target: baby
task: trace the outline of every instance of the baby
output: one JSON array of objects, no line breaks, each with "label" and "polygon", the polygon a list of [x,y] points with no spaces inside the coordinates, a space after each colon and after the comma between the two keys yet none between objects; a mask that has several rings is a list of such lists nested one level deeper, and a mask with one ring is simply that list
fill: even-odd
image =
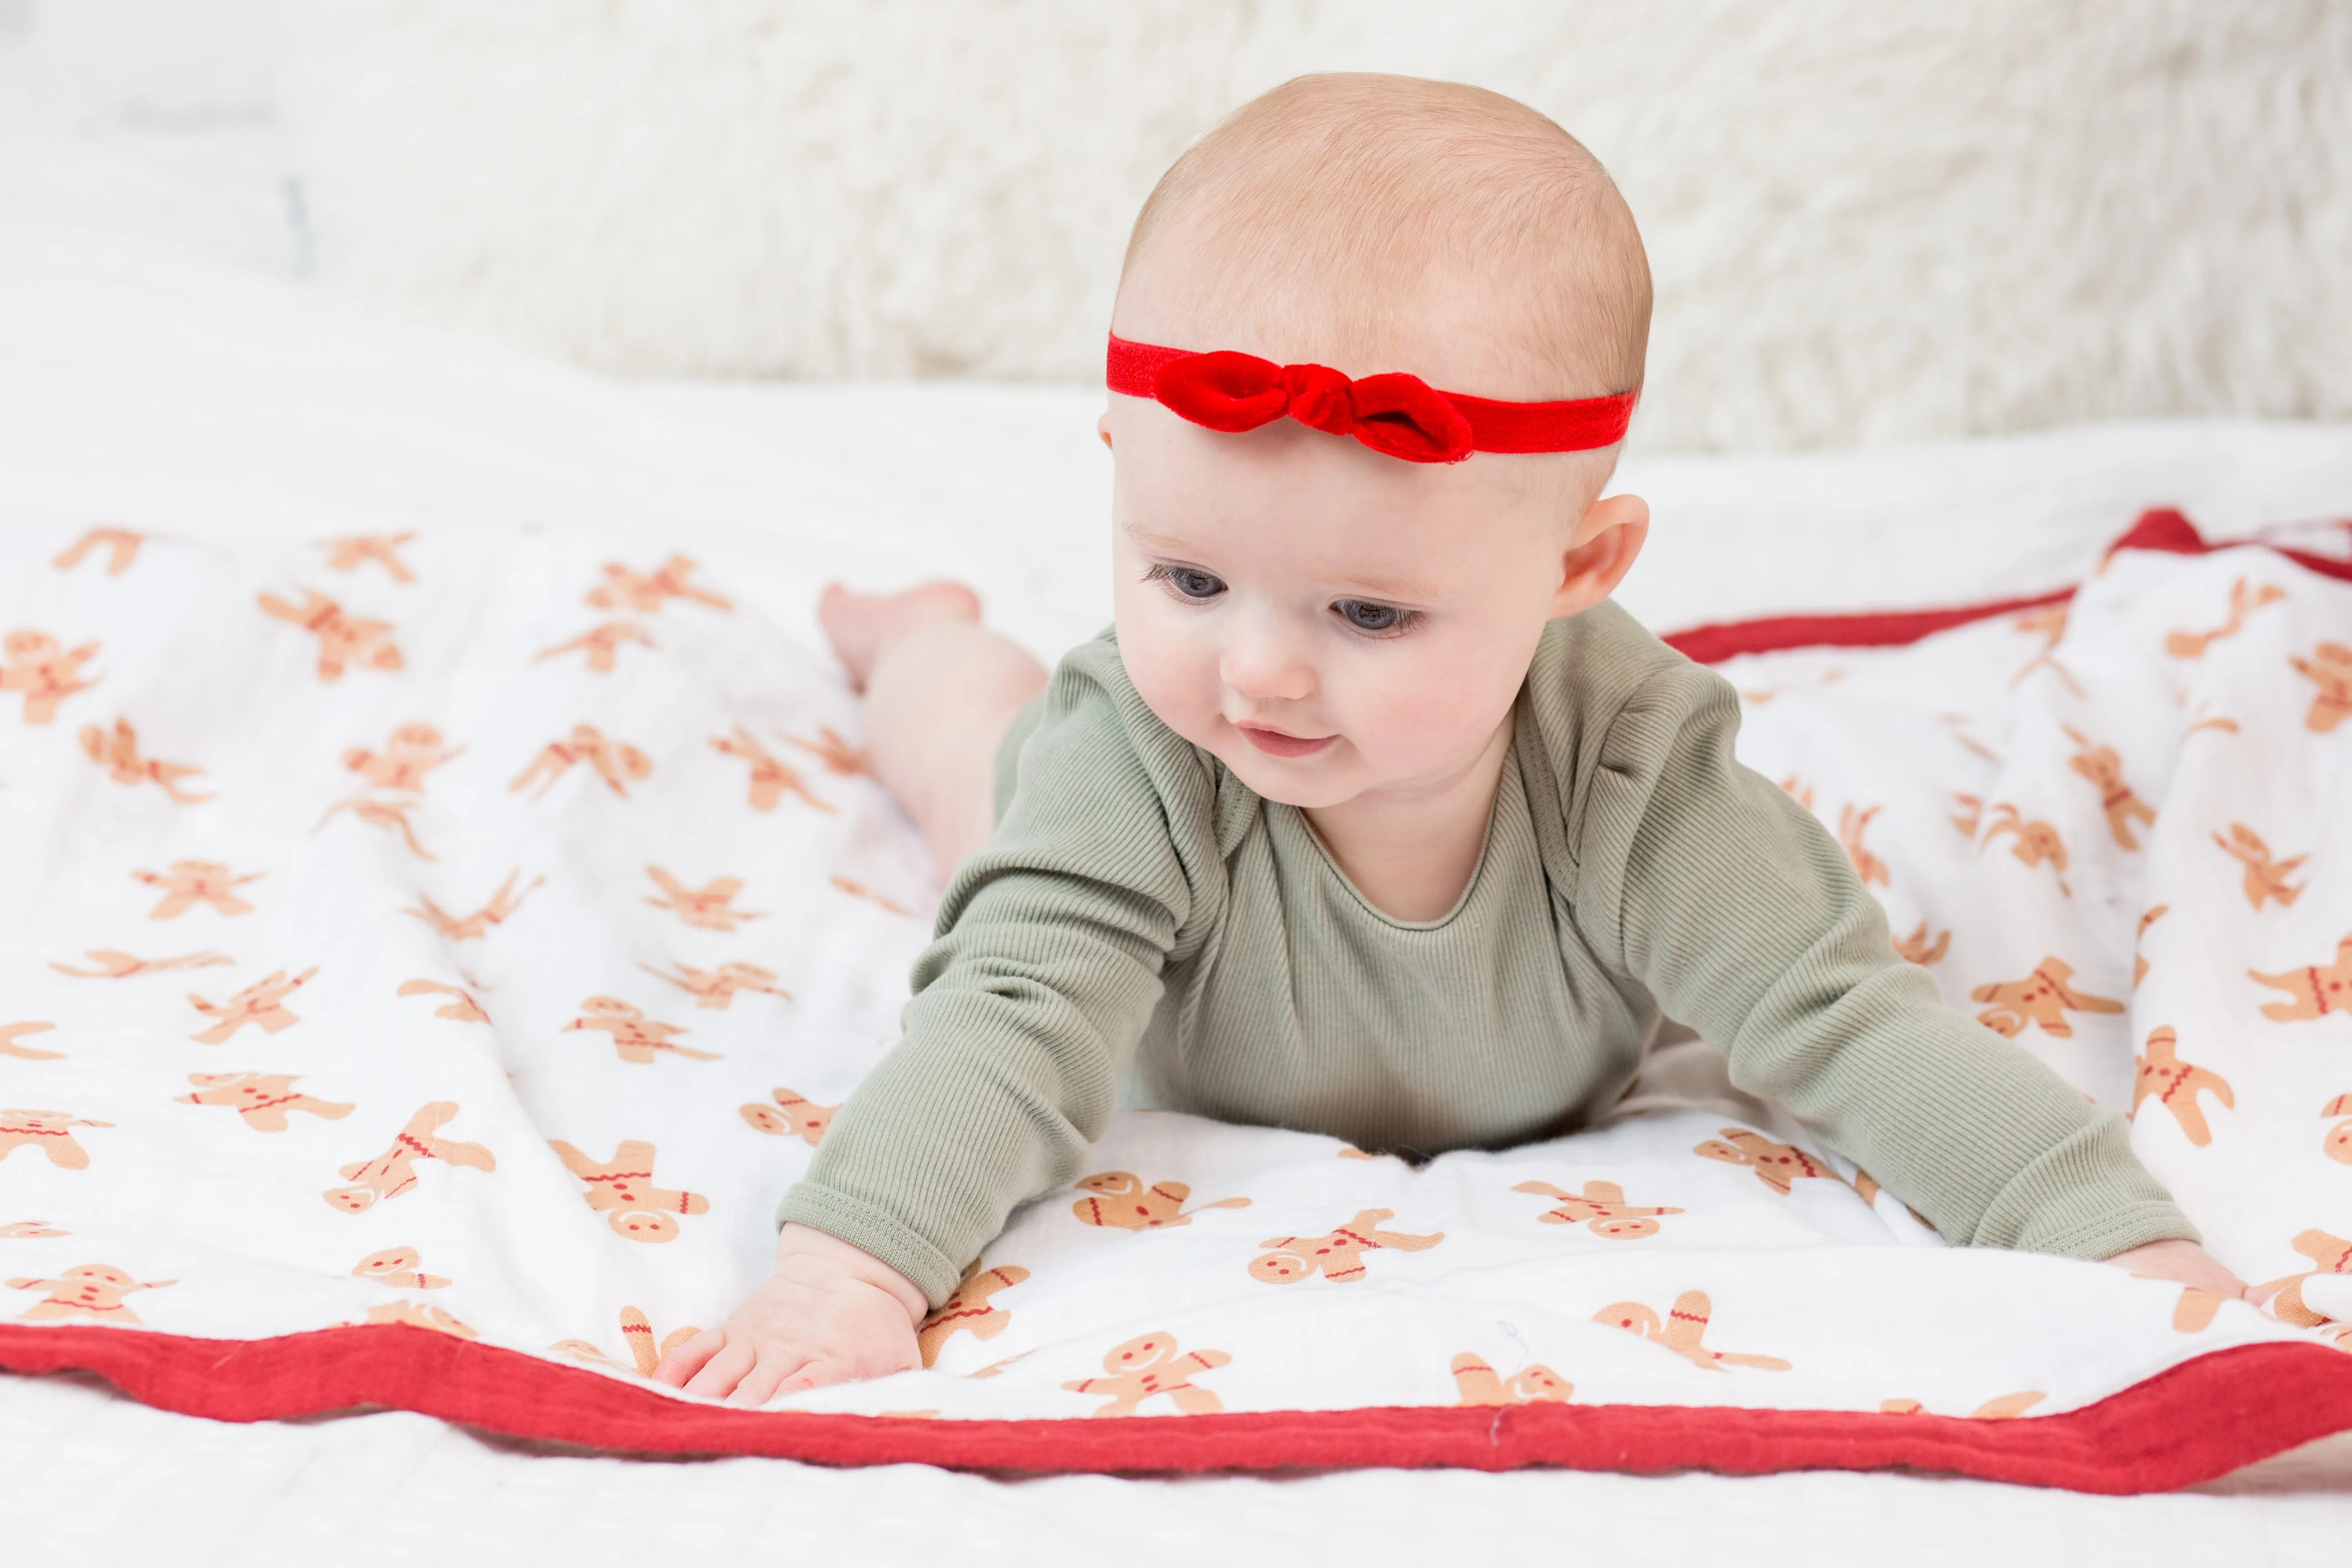
[{"label": "baby", "polygon": [[731,1403],[917,1366],[916,1329],[1020,1203],[1071,1180],[1118,1100],[1325,1133],[1412,1158],[1551,1137],[1609,1111],[1668,1015],[1725,1048],[1738,1087],[1779,1100],[1956,1242],[2101,1258],[2233,1297],[2243,1291],[2129,1151],[2123,1118],[2094,1108],[2016,1045],[1940,1005],[1931,981],[1895,955],[1883,913],[1816,819],[1732,756],[1738,702],[1727,683],[1665,647],[1608,599],[1644,542],[1649,510],[1636,496],[1602,494],[1643,372],[1652,289],[1634,220],[1599,163],[1555,124],[1514,101],[1468,87],[1379,76],[1297,79],[1236,111],[1176,162],[1138,217],[1115,306],[1103,439],[1114,451],[1115,627],[1046,671],[981,622],[974,595],[949,583],[879,598],[827,589],[820,618],[865,698],[872,764],[925,834],[950,881],[896,1047],[838,1111],[805,1177],[786,1196],[773,1276],[728,1319],[665,1357],[657,1376]]}]

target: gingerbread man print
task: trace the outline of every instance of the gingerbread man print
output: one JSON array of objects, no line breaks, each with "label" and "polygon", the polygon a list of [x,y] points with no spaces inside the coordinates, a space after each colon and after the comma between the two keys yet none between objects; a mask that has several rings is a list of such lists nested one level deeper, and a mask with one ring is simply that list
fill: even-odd
[{"label": "gingerbread man print", "polygon": [[[2331,1160],[2352,1165],[2352,1119],[2339,1122],[2329,1131],[2323,1142],[2323,1151]],[[2352,1093],[2334,1097],[2323,1108],[2321,1113],[2324,1117],[2352,1117]]]},{"label": "gingerbread man print", "polygon": [[29,725],[46,725],[54,719],[59,700],[92,688],[97,682],[80,679],[80,668],[100,650],[96,641],[66,651],[53,636],[32,630],[16,630],[0,638],[0,690],[23,693],[22,719]]},{"label": "gingerbread man print", "polygon": [[2340,940],[2333,963],[2324,967],[2316,965],[2274,973],[2248,970],[2249,976],[2263,985],[2287,994],[2291,1000],[2266,1002],[2260,1010],[2265,1017],[2280,1022],[2315,1020],[2330,1013],[2352,1013],[2352,933]]},{"label": "gingerbread man print", "polygon": [[517,895],[513,887],[520,873],[517,868],[499,886],[488,903],[469,915],[456,918],[439,908],[431,899],[419,895],[420,907],[402,910],[424,921],[446,941],[457,942],[482,940],[491,927],[503,923],[519,910],[524,899],[546,881],[540,877]]},{"label": "gingerbread man print", "polygon": [[404,1300],[378,1305],[368,1310],[361,1326],[399,1325],[427,1330],[467,1340],[478,1339],[478,1332],[439,1307]]},{"label": "gingerbread man print", "polygon": [[1928,923],[1922,920],[1908,937],[1898,936],[1892,938],[1892,944],[1898,954],[1909,963],[1922,966],[1930,966],[1940,961],[1948,950],[1952,934],[1949,930],[1935,933],[1931,942]]},{"label": "gingerbread man print", "polygon": [[0,1057],[8,1057],[25,1060],[47,1060],[61,1059],[64,1053],[26,1046],[19,1043],[24,1037],[53,1030],[56,1026],[47,1022],[26,1021],[0,1026]]},{"label": "gingerbread man print", "polygon": [[41,1220],[26,1220],[0,1224],[0,1239],[43,1239],[70,1235],[69,1231],[55,1227]]},{"label": "gingerbread man print", "polygon": [[446,1288],[453,1282],[447,1278],[421,1271],[421,1253],[413,1247],[400,1246],[373,1252],[365,1257],[351,1270],[352,1275],[395,1288],[426,1289]]},{"label": "gingerbread man print", "polygon": [[829,879],[831,886],[838,890],[866,900],[892,914],[901,916],[911,915],[912,910],[860,882],[836,873]]},{"label": "gingerbread man print", "polygon": [[1841,807],[1838,834],[1839,842],[1858,877],[1865,886],[1887,886],[1890,873],[1885,864],[1865,846],[1864,837],[1870,824],[1884,807],[1875,805],[1862,811],[1850,804]]},{"label": "gingerbread man print", "polygon": [[143,541],[142,535],[126,529],[103,527],[89,530],[52,561],[53,567],[62,571],[72,571],[95,550],[104,548],[109,553],[104,574],[109,576],[120,576],[131,567]]},{"label": "gingerbread man print", "polygon": [[1663,1321],[1651,1308],[1637,1302],[1621,1302],[1603,1308],[1591,1321],[1630,1331],[1680,1356],[1703,1370],[1721,1371],[1736,1366],[1774,1371],[1790,1370],[1791,1363],[1778,1357],[1714,1351],[1704,1344],[1704,1336],[1711,1320],[1711,1300],[1705,1292],[1691,1289],[1677,1296]]},{"label": "gingerbread man print", "polygon": [[674,554],[651,574],[640,574],[614,562],[602,567],[603,583],[586,592],[585,602],[593,606],[609,609],[625,608],[646,614],[658,613],[669,599],[688,599],[722,611],[731,610],[731,603],[723,596],[688,583],[687,575],[696,568],[693,560],[682,554]]},{"label": "gingerbread man print", "polygon": [[2013,686],[2020,684],[2037,668],[2049,668],[2072,686],[2072,679],[2054,658],[2054,650],[2063,639],[2069,622],[2070,604],[2063,602],[2031,610],[2011,621],[2011,629],[2031,636],[2038,636],[2043,639],[2042,648],[2014,673],[2010,683]]},{"label": "gingerbread man print", "polygon": [[1979,1022],[2011,1039],[2021,1035],[2029,1023],[2038,1026],[2045,1035],[2060,1039],[2073,1037],[2068,1011],[2121,1015],[2126,1009],[2122,1002],[2079,990],[2072,985],[2073,969],[2054,955],[2048,955],[2029,975],[2015,981],[1988,983],[1972,989],[1970,997],[1990,1005],[1977,1016]]},{"label": "gingerbread man print", "polygon": [[990,1298],[1029,1279],[1028,1269],[1012,1266],[984,1267],[976,1259],[943,1304],[926,1318],[918,1331],[918,1345],[922,1367],[933,1367],[943,1345],[956,1332],[969,1332],[980,1341],[992,1340],[1009,1325],[1011,1314],[1006,1309],[993,1305]]},{"label": "gingerbread man print", "polygon": [[2150,967],[2149,962],[2140,952],[2149,928],[2169,911],[2168,904],[2158,904],[2143,912],[2137,924],[2134,940],[2135,965],[2132,985],[2135,991],[2144,983]]},{"label": "gingerbread man print", "polygon": [[105,767],[111,781],[128,786],[152,782],[177,804],[200,804],[213,797],[184,792],[180,781],[205,773],[202,767],[142,756],[134,728],[125,719],[118,718],[110,733],[96,725],[84,726],[78,739],[89,760]]},{"label": "gingerbread man print", "polygon": [[415,803],[406,801],[382,801],[364,796],[356,796],[336,804],[329,808],[311,831],[315,836],[337,813],[348,810],[359,820],[371,826],[396,833],[412,854],[420,859],[432,860],[437,858],[423,847],[408,815]]},{"label": "gingerbread man print", "polygon": [[2135,1058],[2136,1083],[2131,1113],[2136,1120],[2142,1102],[2152,1097],[2171,1112],[2192,1146],[2209,1146],[2212,1137],[2198,1097],[2209,1092],[2224,1107],[2235,1108],[2231,1087],[2215,1072],[2177,1058],[2178,1032],[2170,1026],[2158,1026],[2147,1036],[2144,1054]]},{"label": "gingerbread man print", "polygon": [[449,746],[438,728],[429,722],[415,721],[400,724],[390,732],[382,753],[366,747],[351,747],[342,754],[345,769],[360,774],[373,787],[401,793],[422,795],[428,773],[463,752],[464,746]]},{"label": "gingerbread man print", "polygon": [[2225,1299],[2221,1295],[2193,1287],[2184,1287],[2175,1304],[2171,1325],[2176,1331],[2189,1333],[2199,1332],[2210,1326]]},{"label": "gingerbread man print", "polygon": [[744,992],[754,992],[789,1000],[792,994],[773,984],[778,975],[761,966],[739,961],[721,963],[715,970],[706,971],[679,963],[675,974],[645,964],[639,967],[695,997],[698,1008],[728,1010],[735,994]]},{"label": "gingerbread man print", "polygon": [[2046,821],[2024,819],[2015,805],[2003,802],[1993,804],[1993,821],[1983,832],[1983,843],[1987,847],[2004,834],[2015,836],[2011,850],[2013,858],[2032,869],[2046,863],[2052,867],[2062,894],[2071,897],[2071,890],[2064,877],[2069,858],[2059,830]]},{"label": "gingerbread man print", "polygon": [[362,563],[373,563],[383,569],[396,584],[406,584],[415,582],[415,573],[400,559],[396,552],[417,537],[412,531],[390,535],[352,535],[325,542],[330,552],[327,564],[331,570],[354,572]]},{"label": "gingerbread man print", "polygon": [[775,1109],[754,1102],[742,1105],[739,1110],[744,1121],[757,1131],[772,1135],[797,1137],[813,1148],[818,1146],[837,1107],[818,1105],[786,1088],[772,1089]]},{"label": "gingerbread man print", "polygon": [[1287,1237],[1268,1238],[1259,1245],[1275,1249],[1252,1261],[1247,1268],[1252,1277],[1266,1283],[1281,1285],[1304,1281],[1319,1273],[1334,1284],[1357,1283],[1368,1276],[1363,1253],[1386,1247],[1402,1251],[1422,1251],[1444,1241],[1444,1232],[1418,1235],[1379,1229],[1379,1222],[1394,1217],[1392,1209],[1362,1209],[1345,1225],[1315,1237]]},{"label": "gingerbread man print", "polygon": [[1072,1211],[1080,1221],[1090,1226],[1138,1230],[1189,1225],[1193,1215],[1207,1209],[1238,1209],[1251,1205],[1248,1197],[1226,1197],[1186,1212],[1183,1205],[1192,1194],[1188,1184],[1171,1181],[1146,1186],[1138,1176],[1121,1170],[1093,1174],[1076,1184],[1080,1190],[1094,1194],[1076,1201]]},{"label": "gingerbread man print", "polygon": [[285,999],[319,973],[315,966],[289,979],[284,971],[278,971],[233,994],[224,1003],[215,1004],[191,992],[186,999],[202,1014],[215,1020],[210,1026],[190,1037],[207,1045],[223,1044],[247,1024],[258,1026],[266,1032],[274,1035],[299,1021],[285,1005]]},{"label": "gingerbread man print", "polygon": [[692,1325],[680,1327],[656,1342],[653,1326],[646,1312],[634,1306],[623,1306],[618,1315],[622,1333],[639,1374],[651,1377],[662,1357],[694,1338],[701,1330]]},{"label": "gingerbread man print", "polygon": [[1459,1406],[1501,1406],[1538,1403],[1564,1403],[1571,1397],[1574,1386],[1543,1363],[1530,1363],[1506,1383],[1484,1359],[1467,1351],[1454,1357],[1450,1368],[1456,1384]]},{"label": "gingerbread man print", "polygon": [[1191,1378],[1230,1363],[1232,1356],[1216,1349],[1179,1352],[1174,1337],[1162,1331],[1138,1336],[1116,1347],[1103,1358],[1106,1377],[1074,1380],[1061,1385],[1075,1393],[1111,1395],[1110,1402],[1090,1413],[1096,1417],[1121,1417],[1136,1415],[1145,1401],[1164,1395],[1183,1414],[1214,1414],[1223,1407],[1214,1392],[1192,1384]]},{"label": "gingerbread man print", "polygon": [[226,918],[250,912],[254,906],[234,889],[262,878],[266,873],[233,874],[228,867],[217,862],[183,859],[173,862],[167,871],[133,870],[131,874],[137,880],[162,890],[163,896],[148,915],[151,920],[174,919],[200,902],[208,904],[218,913]]},{"label": "gingerbread man print", "polygon": [[2213,842],[2244,867],[2242,889],[2251,908],[2259,911],[2266,901],[2275,901],[2283,907],[2291,906],[2304,889],[2303,885],[2292,884],[2286,879],[2311,858],[2301,854],[2283,860],[2274,859],[2265,841],[2244,823],[2231,823],[2227,837],[2218,832],[2211,836]]},{"label": "gingerbread man print", "polygon": [[248,1072],[224,1074],[191,1073],[187,1079],[197,1091],[176,1098],[182,1103],[202,1106],[221,1106],[234,1109],[248,1127],[267,1133],[289,1130],[288,1113],[298,1110],[325,1120],[341,1120],[356,1109],[352,1104],[325,1100],[291,1089],[299,1075],[270,1075]]},{"label": "gingerbread man print", "polygon": [[625,1001],[607,996],[592,996],[581,1003],[583,1016],[563,1026],[565,1031],[597,1030],[609,1033],[621,1060],[628,1063],[651,1064],[659,1053],[667,1052],[698,1060],[716,1060],[718,1055],[674,1044],[673,1037],[688,1032],[685,1028],[646,1018],[640,1009]]},{"label": "gingerbread man print", "polygon": [[309,588],[302,588],[303,603],[296,605],[266,592],[257,595],[259,605],[267,615],[316,635],[319,640],[317,676],[323,683],[340,680],[349,666],[390,672],[404,668],[403,653],[391,640],[392,626],[386,622],[348,616],[335,601]]},{"label": "gingerbread man print", "polygon": [[2132,825],[2153,826],[2157,813],[2123,781],[2121,758],[2113,748],[2095,744],[2079,731],[2069,727],[2064,731],[2079,748],[2069,763],[2070,768],[2101,790],[2101,807],[2114,839],[2118,847],[2129,852],[2140,848]]},{"label": "gingerbread man print", "polygon": [[2290,665],[2317,687],[2306,717],[2306,729],[2316,733],[2328,733],[2352,714],[2352,647],[2332,642],[2318,644],[2311,658],[2290,658]]},{"label": "gingerbread man print", "polygon": [[[1537,1216],[1541,1223],[1559,1225],[1583,1224],[1595,1235],[1610,1239],[1637,1239],[1659,1233],[1658,1217],[1684,1213],[1683,1208],[1669,1206],[1637,1206],[1627,1204],[1622,1188],[1615,1183],[1589,1179],[1580,1194],[1572,1194],[1549,1184],[1533,1180],[1517,1184],[1512,1190],[1559,1200],[1558,1205]],[[1720,1145],[1701,1145],[1701,1152]]]},{"label": "gingerbread man print", "polygon": [[715,751],[750,762],[749,804],[753,810],[764,812],[773,811],[784,793],[788,792],[810,806],[825,814],[835,814],[836,808],[811,794],[797,772],[772,755],[740,724],[734,726],[732,737],[714,737],[709,743]]},{"label": "gingerbread man print", "polygon": [[533,663],[575,652],[584,653],[586,669],[597,673],[610,673],[614,669],[619,648],[626,643],[650,647],[656,646],[648,632],[631,622],[606,622],[569,641],[551,647],[535,655]]},{"label": "gingerbread man print", "polygon": [[1952,825],[1960,834],[1973,840],[1979,832],[1983,814],[1983,804],[1981,798],[1972,795],[1956,793],[1950,797],[1957,808],[1948,818]]},{"label": "gingerbread man print", "polygon": [[1753,1170],[1765,1185],[1783,1196],[1790,1195],[1796,1179],[1823,1179],[1843,1184],[1843,1180],[1829,1165],[1796,1146],[1773,1141],[1752,1130],[1732,1127],[1722,1129],[1721,1141],[1711,1140],[1696,1146],[1693,1152],[1708,1159]]},{"label": "gingerbread man print", "polygon": [[830,726],[819,726],[818,740],[808,741],[786,732],[782,737],[786,743],[817,757],[829,773],[838,776],[874,775],[868,757]]},{"label": "gingerbread man print", "polygon": [[708,1213],[710,1200],[699,1194],[660,1187],[652,1181],[656,1147],[651,1142],[633,1140],[621,1142],[612,1161],[599,1163],[566,1142],[551,1140],[551,1146],[568,1169],[589,1187],[583,1197],[593,1211],[607,1213],[610,1227],[628,1240],[653,1243],[669,1242],[680,1233],[676,1215]]},{"label": "gingerbread man print", "polygon": [[129,979],[153,973],[234,964],[234,960],[224,954],[207,951],[154,959],[143,959],[118,950],[86,950],[83,955],[99,965],[92,969],[79,968],[53,961],[47,966],[59,973],[79,978]]},{"label": "gingerbread man print", "polygon": [[4,1162],[19,1148],[30,1148],[46,1154],[51,1164],[61,1169],[80,1170],[88,1168],[90,1163],[89,1152],[79,1144],[71,1130],[77,1127],[105,1129],[114,1126],[110,1122],[75,1117],[70,1112],[24,1109],[0,1110],[0,1162]]},{"label": "gingerbread man print", "polygon": [[340,1173],[352,1185],[327,1190],[322,1195],[331,1205],[349,1214],[361,1214],[381,1201],[401,1196],[417,1184],[416,1163],[436,1159],[453,1165],[490,1173],[496,1169],[496,1156],[486,1146],[441,1135],[439,1129],[456,1118],[461,1109],[456,1102],[439,1101],[424,1104],[394,1137],[389,1148],[380,1156],[341,1167]]},{"label": "gingerbread man print", "polygon": [[397,989],[396,995],[402,997],[422,994],[438,994],[454,998],[435,1010],[436,1016],[465,1023],[491,1023],[490,1017],[471,994],[460,987],[425,978],[415,978],[405,982]]},{"label": "gingerbread man print", "polygon": [[2284,589],[2267,583],[2256,586],[2246,577],[2235,579],[2229,593],[2227,619],[2221,626],[2202,634],[2175,629],[2165,639],[2166,651],[2174,658],[2188,659],[2201,658],[2213,643],[2236,636],[2242,628],[2249,615],[2288,597]]},{"label": "gingerbread man print", "polygon": [[761,918],[765,911],[745,911],[733,909],[730,902],[745,885],[740,878],[716,878],[699,889],[688,889],[682,881],[660,867],[646,866],[647,872],[665,896],[646,895],[645,901],[655,907],[674,911],[688,926],[732,934],[740,921]]},{"label": "gingerbread man print", "polygon": [[2303,1298],[2304,1282],[2318,1276],[2352,1274],[2352,1241],[2313,1227],[2298,1234],[2291,1243],[2293,1249],[2309,1258],[2314,1266],[2311,1269],[2273,1279],[2253,1288],[2249,1295],[2258,1305],[2267,1302],[2279,1321],[2303,1327],[2316,1327],[2331,1321],[2327,1315],[2310,1307]]},{"label": "gingerbread man print", "polygon": [[645,780],[653,773],[653,762],[644,752],[630,744],[609,740],[593,725],[577,724],[568,740],[549,742],[509,784],[509,792],[520,792],[536,781],[541,784],[530,798],[541,799],[575,763],[586,763],[616,797],[628,798],[628,782]]},{"label": "gingerbread man print", "polygon": [[39,1321],[86,1317],[100,1321],[136,1325],[142,1321],[123,1301],[123,1297],[138,1291],[170,1287],[175,1280],[138,1281],[128,1272],[110,1265],[93,1263],[68,1268],[58,1279],[12,1278],[5,1282],[10,1289],[45,1289],[49,1294],[19,1315],[20,1321]]}]

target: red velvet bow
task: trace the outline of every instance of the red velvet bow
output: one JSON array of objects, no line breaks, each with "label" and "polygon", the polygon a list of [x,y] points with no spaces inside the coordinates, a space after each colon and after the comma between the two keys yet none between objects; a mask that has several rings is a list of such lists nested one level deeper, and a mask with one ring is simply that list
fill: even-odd
[{"label": "red velvet bow", "polygon": [[1284,365],[1232,350],[1196,353],[1110,337],[1107,366],[1107,382],[1111,391],[1154,399],[1188,420],[1228,434],[1247,431],[1286,416],[1330,434],[1349,436],[1373,450],[1414,462],[1458,462],[1475,451],[1523,452],[1581,450],[1611,445],[1622,438],[1637,394],[1554,403],[1508,403],[1441,392],[1409,373],[1387,373],[1353,380],[1335,369],[1312,363]]}]

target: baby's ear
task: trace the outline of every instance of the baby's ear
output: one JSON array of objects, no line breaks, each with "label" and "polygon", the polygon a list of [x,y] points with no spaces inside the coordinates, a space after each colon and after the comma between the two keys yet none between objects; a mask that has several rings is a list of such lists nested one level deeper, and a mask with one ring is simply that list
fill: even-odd
[{"label": "baby's ear", "polygon": [[1108,425],[1108,417],[1107,410],[1097,420],[1097,432],[1104,446],[1108,449],[1114,446]]},{"label": "baby's ear", "polygon": [[1552,618],[1560,618],[1577,614],[1607,596],[1629,571],[1645,541],[1650,510],[1643,498],[1626,493],[1599,498],[1589,506],[1571,534],[1570,547],[1563,552],[1561,579],[1553,599]]}]

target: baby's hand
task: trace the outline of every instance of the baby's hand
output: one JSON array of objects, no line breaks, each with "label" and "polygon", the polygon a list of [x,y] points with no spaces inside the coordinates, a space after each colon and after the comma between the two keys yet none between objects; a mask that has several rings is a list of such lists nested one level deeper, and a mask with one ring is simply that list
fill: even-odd
[{"label": "baby's hand", "polygon": [[757,1406],[776,1393],[885,1375],[919,1365],[915,1330],[929,1308],[921,1292],[901,1274],[855,1247],[805,1226],[792,1223],[782,1229],[772,1275],[718,1328],[703,1331],[661,1360],[653,1375],[690,1394],[725,1397],[730,1405]]},{"label": "baby's hand", "polygon": [[2105,1261],[2126,1268],[2137,1277],[2170,1280],[2230,1300],[2245,1299],[2249,1288],[2196,1243],[2176,1239],[2147,1244],[2116,1255]]}]

